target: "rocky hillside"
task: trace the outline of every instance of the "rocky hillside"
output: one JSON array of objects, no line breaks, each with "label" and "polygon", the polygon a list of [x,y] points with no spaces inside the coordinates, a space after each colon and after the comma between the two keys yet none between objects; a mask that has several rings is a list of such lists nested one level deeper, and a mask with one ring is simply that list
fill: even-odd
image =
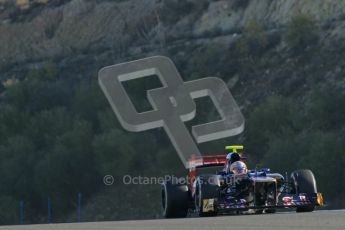
[{"label": "rocky hillside", "polygon": [[[231,48],[241,37],[245,27],[254,22],[260,31],[254,29],[254,33],[264,33],[269,46],[259,52],[266,55],[265,60],[279,63],[274,69],[265,67],[253,75],[260,73],[262,82],[281,81],[277,75],[287,75],[296,76],[300,74],[289,67],[287,71],[284,66],[293,64],[293,59],[289,58],[289,50],[284,39],[284,32],[293,18],[301,15],[309,17],[317,27],[318,48],[331,49],[334,44],[342,44],[345,34],[345,1],[301,0],[220,0],[216,1],[198,0],[171,0],[167,1],[151,0],[144,1],[126,0],[109,1],[73,0],[58,0],[54,1],[44,0],[2,0],[0,4],[0,79],[4,82],[15,79],[21,79],[33,70],[41,68],[54,62],[54,66],[65,74],[79,78],[96,77],[98,69],[106,65],[151,55],[163,54],[172,57],[176,62],[185,64],[205,61],[210,62],[210,60],[200,60],[200,49],[207,49],[225,63],[230,61],[230,65],[238,65],[230,59],[239,59]],[[231,86],[238,82],[244,83],[244,75],[235,68],[225,73],[228,80],[232,77]],[[343,62],[337,58],[337,64],[325,57],[338,72],[343,72]],[[200,74],[204,76],[208,74],[219,75],[219,66],[214,69]],[[185,78],[193,78],[197,73],[182,70]],[[293,84],[288,82],[279,86]],[[255,85],[259,79],[253,79]],[[321,66],[313,61],[316,67]],[[256,97],[260,92],[250,97]],[[247,91],[251,95],[253,90]],[[312,30],[304,33],[313,33]],[[227,52],[216,53],[223,50]]]},{"label": "rocky hillside", "polygon": [[156,53],[187,40],[187,43],[221,42],[226,44],[232,41],[246,24],[253,20],[264,26],[266,30],[278,30],[284,28],[293,17],[300,14],[308,15],[321,25],[335,25],[325,31],[323,35],[329,41],[330,37],[341,40],[344,36],[345,2],[340,0],[329,1],[317,0],[261,0],[221,0],[217,1],[195,0],[171,0],[167,1],[151,0],[144,1],[128,0],[107,1],[89,0],[1,0],[0,5],[0,65],[3,79],[11,76],[11,69],[24,68],[35,68],[47,60],[53,60],[61,63],[65,59],[75,58],[82,55],[91,55],[95,58],[102,57],[102,55],[111,56],[113,62],[122,57],[144,56],[148,53]]}]

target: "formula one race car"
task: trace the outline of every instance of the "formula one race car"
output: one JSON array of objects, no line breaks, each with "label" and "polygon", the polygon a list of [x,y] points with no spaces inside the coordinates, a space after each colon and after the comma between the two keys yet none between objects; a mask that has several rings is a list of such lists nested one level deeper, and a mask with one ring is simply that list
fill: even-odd
[{"label": "formula one race car", "polygon": [[[212,155],[194,156],[189,161],[189,165],[188,184],[182,184],[175,181],[165,181],[162,185],[162,200],[163,216],[167,218],[180,218],[185,217],[190,213],[196,213],[200,216],[214,216],[218,214],[236,213],[253,212],[258,214],[263,213],[273,213],[279,208],[295,208],[297,212],[310,212],[314,210],[315,206],[319,206],[323,205],[323,199],[322,194],[317,192],[316,182],[313,173],[309,170],[297,170],[291,173],[290,178],[284,177],[280,174],[271,172],[267,168],[256,170],[249,170],[245,173],[237,174],[227,173],[223,168],[216,173],[215,167],[223,167],[227,164],[226,154],[220,155]],[[243,149],[243,146],[227,146],[227,148],[235,152],[239,149]],[[204,171],[213,170],[213,175]]]}]

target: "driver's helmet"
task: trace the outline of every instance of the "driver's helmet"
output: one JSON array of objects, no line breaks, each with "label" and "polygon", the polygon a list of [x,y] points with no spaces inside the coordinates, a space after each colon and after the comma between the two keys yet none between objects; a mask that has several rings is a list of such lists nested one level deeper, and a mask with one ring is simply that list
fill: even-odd
[{"label": "driver's helmet", "polygon": [[229,152],[231,153],[227,154],[226,158],[225,169],[226,172],[231,172],[230,169],[230,165],[235,162],[238,161],[242,160],[241,159],[240,155],[236,152]]},{"label": "driver's helmet", "polygon": [[242,160],[241,159],[241,158],[239,154],[240,153],[234,152],[230,152],[232,153],[229,153],[226,157],[227,162],[230,164],[234,163],[234,162]]},{"label": "driver's helmet", "polygon": [[233,163],[230,166],[229,171],[233,173],[234,174],[240,174],[247,173],[248,171],[247,167],[245,163],[241,161],[237,161]]}]

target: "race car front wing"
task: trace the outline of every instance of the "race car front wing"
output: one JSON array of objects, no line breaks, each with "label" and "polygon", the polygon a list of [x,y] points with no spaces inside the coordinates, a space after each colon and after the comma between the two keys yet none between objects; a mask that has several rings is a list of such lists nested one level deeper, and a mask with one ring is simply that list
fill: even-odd
[{"label": "race car front wing", "polygon": [[268,209],[291,208],[295,208],[305,206],[313,205],[317,206],[321,206],[324,204],[323,197],[321,193],[307,193],[291,194],[283,193],[278,196],[276,204],[270,204],[259,206],[253,204],[253,202],[248,202],[244,199],[239,199],[231,197],[220,198],[208,199],[203,200],[204,211],[215,211],[216,208],[218,212],[241,211],[252,209]]}]

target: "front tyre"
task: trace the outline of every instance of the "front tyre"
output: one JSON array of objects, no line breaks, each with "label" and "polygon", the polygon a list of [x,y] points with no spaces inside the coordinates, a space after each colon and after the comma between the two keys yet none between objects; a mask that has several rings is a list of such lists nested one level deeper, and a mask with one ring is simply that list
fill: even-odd
[{"label": "front tyre", "polygon": [[[295,193],[317,193],[317,189],[316,182],[314,175],[311,170],[304,169],[306,170],[298,170],[294,171],[291,175],[292,185],[292,192]],[[315,207],[314,203],[309,205],[300,207],[297,207],[296,212],[310,212],[314,211]]]}]

